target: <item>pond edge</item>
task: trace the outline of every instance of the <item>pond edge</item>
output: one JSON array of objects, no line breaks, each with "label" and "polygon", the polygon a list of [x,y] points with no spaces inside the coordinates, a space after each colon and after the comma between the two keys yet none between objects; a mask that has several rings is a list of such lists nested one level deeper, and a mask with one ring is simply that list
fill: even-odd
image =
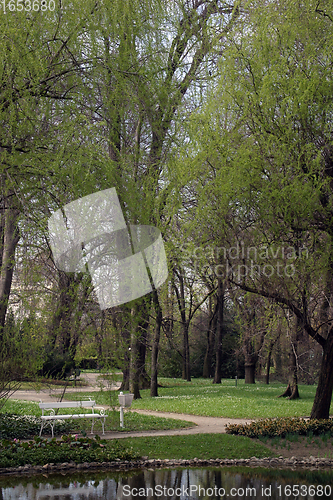
[{"label": "pond edge", "polygon": [[85,470],[94,471],[122,471],[136,469],[154,468],[197,467],[215,467],[236,466],[274,468],[285,469],[333,469],[333,459],[329,458],[318,458],[311,456],[309,457],[294,457],[288,458],[278,457],[271,458],[267,457],[263,458],[252,457],[249,459],[191,459],[187,460],[177,459],[145,459],[130,461],[118,461],[97,463],[97,462],[77,464],[73,462],[69,462],[58,464],[46,464],[42,466],[37,466],[27,465],[14,468],[0,468],[0,478],[3,476],[33,475],[58,473],[67,474]]}]

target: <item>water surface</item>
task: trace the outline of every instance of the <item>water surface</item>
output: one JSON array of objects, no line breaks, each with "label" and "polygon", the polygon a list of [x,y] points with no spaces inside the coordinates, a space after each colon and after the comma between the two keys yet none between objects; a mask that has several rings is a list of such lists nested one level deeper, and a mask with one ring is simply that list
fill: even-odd
[{"label": "water surface", "polygon": [[295,499],[314,500],[333,499],[333,471],[297,471],[270,469],[231,468],[219,468],[154,469],[126,472],[83,473],[71,475],[52,475],[48,477],[37,476],[33,478],[7,478],[0,480],[0,500],[41,500],[45,499],[68,500],[131,500],[137,499],[162,500],[240,500],[252,499],[265,500],[291,500]]}]

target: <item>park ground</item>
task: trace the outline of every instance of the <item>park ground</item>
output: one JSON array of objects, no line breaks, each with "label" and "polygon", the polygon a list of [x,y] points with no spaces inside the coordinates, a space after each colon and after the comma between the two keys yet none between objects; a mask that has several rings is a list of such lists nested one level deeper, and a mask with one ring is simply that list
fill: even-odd
[{"label": "park ground", "polygon": [[[225,434],[225,428],[228,423],[245,423],[261,417],[284,416],[298,416],[307,417],[311,406],[311,399],[316,388],[304,386],[301,390],[305,395],[298,402],[276,398],[281,388],[278,384],[268,387],[262,384],[257,384],[253,387],[245,387],[240,380],[238,387],[234,387],[234,381],[224,381],[224,387],[213,386],[209,381],[197,380],[190,384],[178,379],[163,379],[159,398],[149,398],[147,391],[142,391],[143,398],[134,402],[132,407],[128,412],[189,422],[189,427],[173,429],[161,430],[113,431],[106,431],[105,439],[121,439],[136,449],[147,448],[151,442],[151,455],[155,458],[177,458],[172,456],[174,446],[179,449],[179,445],[201,446],[200,436],[205,435],[206,442],[215,437],[207,435]],[[267,449],[267,456],[298,457],[333,458],[333,439],[329,436],[290,436],[286,438],[271,438],[251,439],[253,444],[264,445]],[[114,381],[97,373],[84,373],[81,378],[85,383],[79,387],[67,388],[64,397],[70,400],[91,394],[105,406],[115,408],[106,404],[110,389],[116,398],[119,385],[116,376]],[[63,394],[63,387],[49,386],[42,385],[36,388],[26,387],[12,395],[12,399],[19,399],[27,401],[55,401]],[[159,456],[153,449],[169,449],[170,456]],[[185,436],[193,436],[192,439]],[[188,412],[182,411],[187,408]]]}]

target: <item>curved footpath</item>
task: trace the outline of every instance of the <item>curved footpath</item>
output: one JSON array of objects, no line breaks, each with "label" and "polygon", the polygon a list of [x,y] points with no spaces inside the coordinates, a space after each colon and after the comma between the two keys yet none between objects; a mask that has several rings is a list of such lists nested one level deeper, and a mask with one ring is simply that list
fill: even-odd
[{"label": "curved footpath", "polygon": [[[180,429],[148,431],[124,432],[106,432],[105,438],[120,438],[146,436],[154,435],[155,436],[180,435],[212,433],[226,433],[225,428],[228,423],[241,424],[250,422],[252,420],[235,419],[231,419],[219,417],[212,417],[164,412],[144,410],[132,410],[137,413],[160,417],[169,418],[193,422],[196,426]],[[126,412],[124,418],[126,420]]]}]

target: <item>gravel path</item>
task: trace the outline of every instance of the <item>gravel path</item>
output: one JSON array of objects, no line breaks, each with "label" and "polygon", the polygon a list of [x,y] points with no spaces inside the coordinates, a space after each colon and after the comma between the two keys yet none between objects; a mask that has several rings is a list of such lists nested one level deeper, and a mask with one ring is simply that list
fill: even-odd
[{"label": "gravel path", "polygon": [[[169,430],[151,431],[123,432],[106,432],[106,438],[116,438],[153,436],[182,435],[210,433],[225,433],[225,426],[230,423],[245,423],[250,422],[250,420],[236,419],[231,419],[219,417],[210,417],[185,414],[174,413],[143,410],[129,410],[142,414],[188,421],[192,422],[196,425],[189,428]],[[126,412],[123,419],[126,421]]]}]

